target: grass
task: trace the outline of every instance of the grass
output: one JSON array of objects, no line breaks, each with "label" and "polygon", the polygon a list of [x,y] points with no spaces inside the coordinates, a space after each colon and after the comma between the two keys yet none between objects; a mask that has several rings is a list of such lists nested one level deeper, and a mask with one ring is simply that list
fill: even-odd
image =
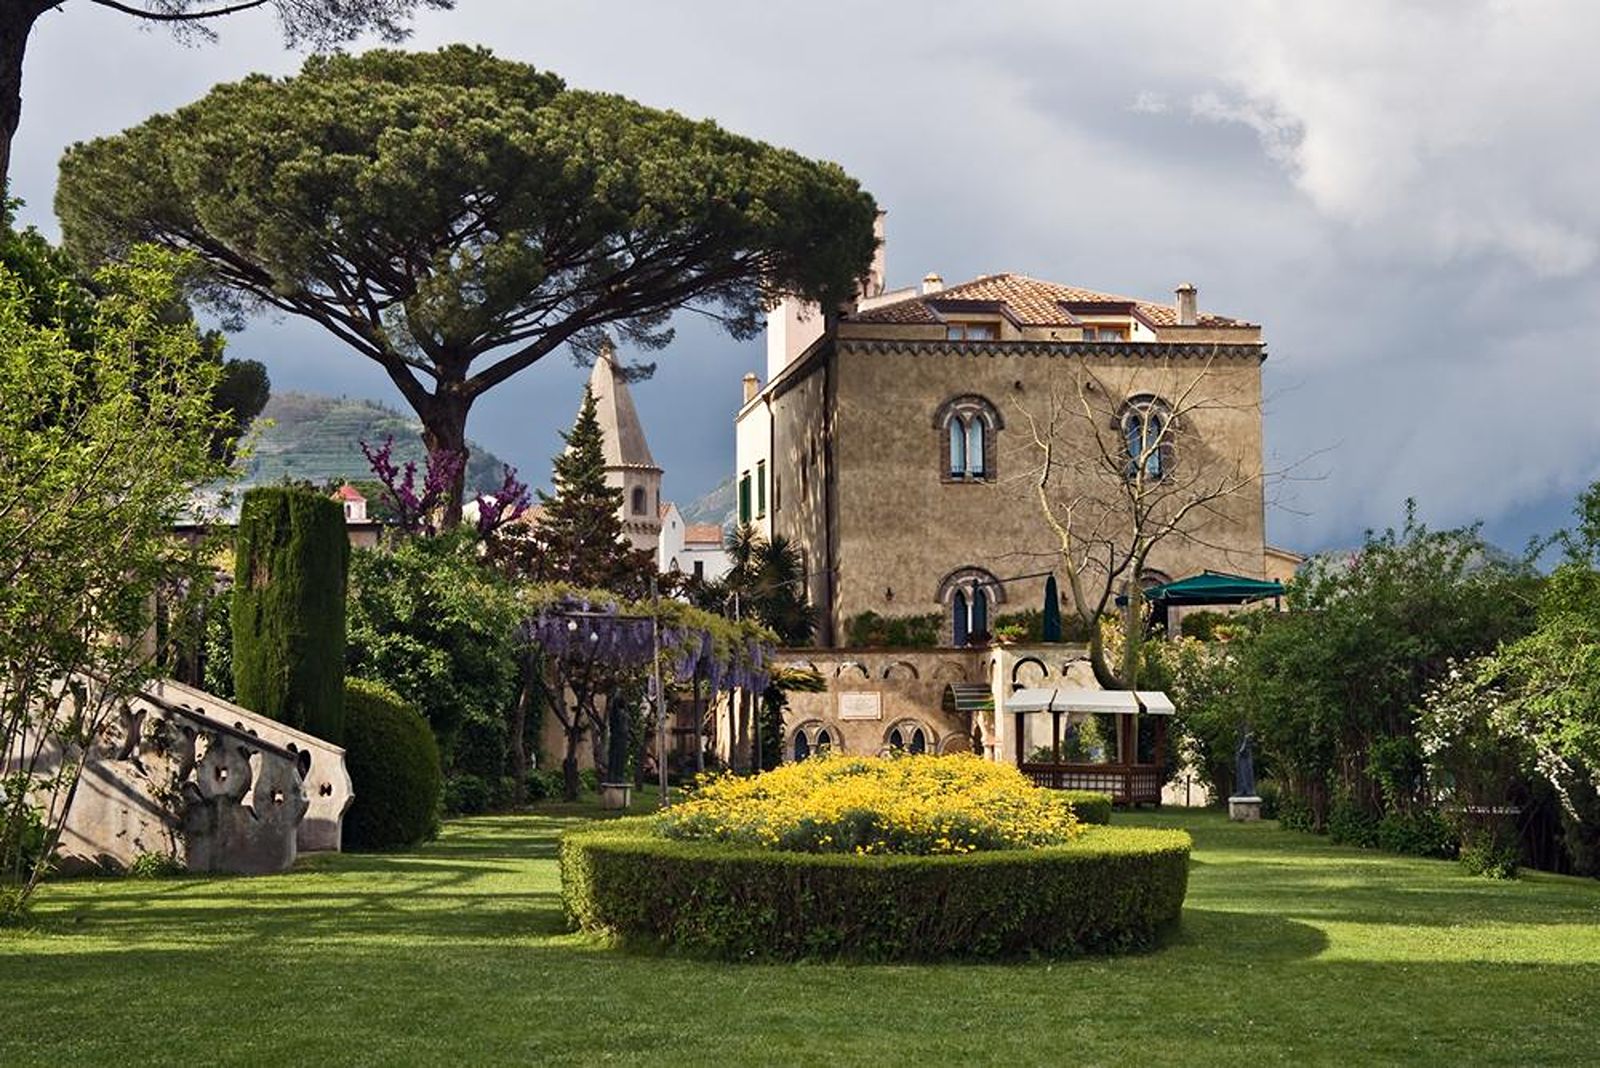
[{"label": "grass", "polygon": [[1592,1063],[1600,997],[1600,883],[1537,873],[1507,884],[1469,878],[1454,865],[1343,848],[1269,824],[1233,825],[1216,813],[1117,815],[1116,822],[1183,827],[1196,837],[1190,892],[1182,928],[1161,951],[1140,956],[998,966],[750,966],[621,954],[564,931],[554,853],[559,831],[593,815],[592,807],[551,805],[525,816],[472,818],[448,824],[440,840],[414,853],[317,858],[283,877],[58,881],[40,894],[32,927],[0,932],[0,1064],[122,1063],[317,1064],[470,1063],[1136,1063]]}]

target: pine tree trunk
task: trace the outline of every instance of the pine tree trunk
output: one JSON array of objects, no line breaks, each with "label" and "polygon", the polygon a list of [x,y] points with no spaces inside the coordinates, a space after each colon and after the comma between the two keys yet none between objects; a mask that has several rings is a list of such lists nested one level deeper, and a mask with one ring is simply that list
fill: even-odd
[{"label": "pine tree trunk", "polygon": [[20,124],[22,101],[21,95],[22,71],[28,37],[36,21],[46,6],[32,0],[5,0],[0,6],[0,193],[4,190],[8,178],[12,143]]},{"label": "pine tree trunk", "polygon": [[428,451],[448,451],[461,457],[462,464],[446,494],[441,526],[446,530],[456,529],[461,524],[468,452],[465,433],[471,398],[449,390],[449,385],[441,384],[439,392],[419,415],[423,423],[423,441]]}]

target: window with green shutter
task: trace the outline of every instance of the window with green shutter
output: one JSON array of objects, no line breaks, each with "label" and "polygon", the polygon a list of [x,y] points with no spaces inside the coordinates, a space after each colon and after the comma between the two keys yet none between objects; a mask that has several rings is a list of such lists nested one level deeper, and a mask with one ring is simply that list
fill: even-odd
[{"label": "window with green shutter", "polygon": [[738,496],[739,520],[742,525],[751,522],[751,475],[746,471],[740,478]]}]

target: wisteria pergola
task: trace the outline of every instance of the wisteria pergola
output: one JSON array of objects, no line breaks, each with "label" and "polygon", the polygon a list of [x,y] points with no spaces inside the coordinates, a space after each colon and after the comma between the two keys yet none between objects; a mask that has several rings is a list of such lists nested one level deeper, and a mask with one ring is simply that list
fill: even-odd
[{"label": "wisteria pergola", "polygon": [[[654,672],[657,704],[657,761],[662,783],[662,805],[667,804],[665,733],[662,681],[709,683],[709,692],[742,690],[759,693],[769,684],[776,636],[753,623],[730,621],[673,600],[632,603],[595,591],[558,591],[522,624],[522,638],[545,661],[547,702],[565,731],[567,744],[563,766],[569,794],[576,781],[576,756],[585,726],[601,733],[619,728],[619,710],[609,700],[606,716],[595,706],[600,695],[613,695],[623,682],[649,670]],[[614,765],[608,770],[615,778],[622,770]],[[701,730],[696,726],[697,747],[701,746]]]}]

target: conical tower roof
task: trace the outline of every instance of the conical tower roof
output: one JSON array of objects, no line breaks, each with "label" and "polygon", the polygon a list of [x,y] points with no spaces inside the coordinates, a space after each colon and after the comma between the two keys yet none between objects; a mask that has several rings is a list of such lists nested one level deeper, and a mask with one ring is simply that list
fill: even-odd
[{"label": "conical tower roof", "polygon": [[607,468],[627,468],[660,471],[651,454],[626,380],[617,366],[611,346],[606,344],[596,360],[589,384],[597,405],[597,415],[604,439],[604,455]]}]

